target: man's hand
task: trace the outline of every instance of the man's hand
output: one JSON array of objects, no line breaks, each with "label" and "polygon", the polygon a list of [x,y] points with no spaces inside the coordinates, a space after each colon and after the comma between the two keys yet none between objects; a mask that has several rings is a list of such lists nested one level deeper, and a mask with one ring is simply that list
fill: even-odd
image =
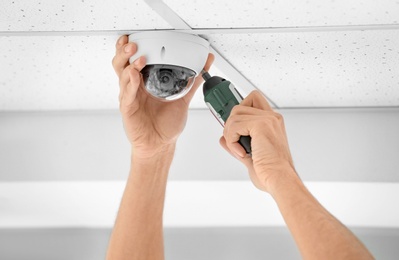
[{"label": "man's hand", "polygon": [[[285,221],[293,236],[304,259],[374,259],[365,246],[342,224],[323,207],[311,194],[306,188],[295,171],[289,148],[284,124],[282,116],[272,110],[270,106],[260,92],[254,91],[238,105],[234,107],[231,114],[226,123],[223,136],[220,141],[223,147],[247,166],[252,181],[257,188],[269,192],[275,200]],[[246,155],[244,150],[238,142],[240,136],[251,135],[252,157]]]},{"label": "man's hand", "polygon": [[[129,140],[133,147],[136,156],[144,158],[149,158],[165,149],[171,145],[174,145],[178,137],[185,127],[187,116],[188,106],[195,92],[202,83],[202,77],[197,77],[191,90],[181,99],[171,102],[163,102],[152,97],[143,87],[143,80],[140,72],[146,64],[145,57],[140,57],[133,63],[129,65],[129,59],[136,52],[139,47],[134,43],[128,43],[128,36],[121,36],[116,45],[116,54],[112,62],[115,71],[119,78],[120,92],[119,98],[120,104],[120,109],[124,124],[125,131]],[[204,70],[208,70],[214,59],[213,55],[209,54]]]},{"label": "man's hand", "polygon": [[[289,174],[296,175],[288,144],[283,118],[281,115],[273,111],[267,101],[259,91],[254,91],[239,104],[234,107],[225,125],[224,134],[220,141],[221,145],[229,152],[245,164],[249,171],[250,177],[255,186],[264,191],[270,192],[269,184],[274,178],[278,178],[284,174]],[[240,136],[246,136],[251,135],[252,157],[246,155],[245,151],[238,142]]]}]

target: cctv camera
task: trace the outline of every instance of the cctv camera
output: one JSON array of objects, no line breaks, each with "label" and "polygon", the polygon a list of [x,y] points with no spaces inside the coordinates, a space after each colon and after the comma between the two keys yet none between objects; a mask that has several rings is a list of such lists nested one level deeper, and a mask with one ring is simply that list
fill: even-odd
[{"label": "cctv camera", "polygon": [[141,71],[143,78],[145,89],[153,96],[164,101],[170,101],[178,99],[184,96],[192,87],[195,77],[199,75],[205,65],[209,51],[209,43],[204,39],[198,36],[190,34],[173,32],[160,32],[152,31],[150,32],[142,32],[129,35],[129,42],[135,42],[137,45],[137,52],[128,61],[132,63],[141,56],[145,56],[147,64]]}]

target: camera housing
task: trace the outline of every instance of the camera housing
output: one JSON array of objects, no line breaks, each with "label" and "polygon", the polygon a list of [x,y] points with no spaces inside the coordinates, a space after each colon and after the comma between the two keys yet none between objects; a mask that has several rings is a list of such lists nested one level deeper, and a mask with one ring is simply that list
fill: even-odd
[{"label": "camera housing", "polygon": [[196,76],[200,75],[208,57],[209,49],[209,42],[199,36],[190,34],[174,32],[165,32],[150,31],[136,33],[129,35],[129,42],[135,42],[137,45],[137,52],[128,61],[132,63],[141,56],[146,56],[146,65],[141,71],[146,91],[155,97],[163,101],[172,101],[183,97],[191,88],[194,82]]}]

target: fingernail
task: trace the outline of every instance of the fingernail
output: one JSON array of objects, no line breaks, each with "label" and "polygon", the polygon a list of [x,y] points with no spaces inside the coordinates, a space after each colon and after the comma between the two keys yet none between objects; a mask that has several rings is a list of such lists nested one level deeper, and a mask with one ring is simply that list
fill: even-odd
[{"label": "fingernail", "polygon": [[132,51],[133,46],[131,45],[127,45],[124,49],[125,52],[128,53]]},{"label": "fingernail", "polygon": [[138,66],[140,63],[140,61],[141,57],[140,57],[134,61],[134,65]]},{"label": "fingernail", "polygon": [[124,37],[120,37],[119,41],[118,42],[119,46],[120,45],[123,43],[124,39]]},{"label": "fingernail", "polygon": [[234,156],[239,160],[243,158],[244,157],[242,157],[234,151],[233,152]]},{"label": "fingernail", "polygon": [[245,156],[245,155],[242,150],[242,149],[233,146],[233,147],[232,149],[235,154],[241,158],[244,158]]}]

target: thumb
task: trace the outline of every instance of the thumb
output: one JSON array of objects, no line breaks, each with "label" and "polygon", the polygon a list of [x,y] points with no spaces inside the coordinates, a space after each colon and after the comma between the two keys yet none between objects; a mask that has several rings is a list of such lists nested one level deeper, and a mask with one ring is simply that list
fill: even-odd
[{"label": "thumb", "polygon": [[[234,157],[238,159],[238,160],[242,160],[243,159],[245,155],[243,155],[241,150],[244,148],[242,148],[233,146],[232,149],[229,149],[229,147],[227,145],[226,139],[222,136],[219,141],[220,145],[228,152]],[[240,146],[237,142],[236,145]]]}]

